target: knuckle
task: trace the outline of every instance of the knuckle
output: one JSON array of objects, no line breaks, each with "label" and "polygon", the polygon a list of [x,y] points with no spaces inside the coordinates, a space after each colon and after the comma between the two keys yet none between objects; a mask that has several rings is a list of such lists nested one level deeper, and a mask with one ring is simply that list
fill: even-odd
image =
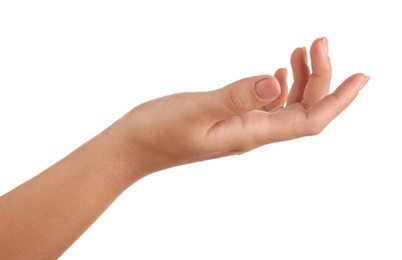
[{"label": "knuckle", "polygon": [[323,131],[324,127],[320,124],[310,124],[308,128],[308,135],[313,136],[315,136],[319,134]]},{"label": "knuckle", "polygon": [[248,145],[240,145],[235,148],[231,150],[231,154],[236,155],[240,155],[250,151],[254,148]]},{"label": "knuckle", "polygon": [[298,129],[301,136],[314,136],[320,134],[323,130],[325,126],[322,123],[307,116],[305,117],[303,117],[303,119],[297,122],[295,128]]},{"label": "knuckle", "polygon": [[244,102],[239,96],[236,90],[231,90],[225,102],[226,107],[231,111],[235,113],[240,113],[245,112],[247,111],[246,106]]},{"label": "knuckle", "polygon": [[311,77],[316,78],[314,77],[318,78],[327,77],[331,77],[332,73],[332,70],[330,66],[323,66],[319,68],[317,68],[314,70],[313,71]]}]

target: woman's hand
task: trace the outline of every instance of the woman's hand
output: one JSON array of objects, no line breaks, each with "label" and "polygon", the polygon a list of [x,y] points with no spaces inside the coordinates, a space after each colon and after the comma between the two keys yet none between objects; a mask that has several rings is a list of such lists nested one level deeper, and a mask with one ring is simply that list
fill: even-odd
[{"label": "woman's hand", "polygon": [[113,125],[124,137],[121,145],[123,149],[122,156],[127,164],[136,163],[132,168],[137,170],[137,178],[130,177],[131,172],[125,172],[124,176],[116,176],[123,181],[138,179],[138,169],[142,170],[142,175],[178,165],[236,154],[240,154],[270,143],[318,134],[354,100],[360,90],[367,82],[369,78],[360,73],[354,75],[346,79],[332,94],[328,94],[331,78],[331,64],[328,55],[328,44],[326,38],[319,38],[313,42],[310,51],[312,74],[308,65],[306,48],[296,48],[290,57],[294,80],[289,94],[286,79],[286,69],[278,69],[273,77],[265,75],[246,78],[214,91],[194,93],[182,93],[163,97],[139,105]]},{"label": "woman's hand", "polygon": [[327,52],[327,39],[315,39],[310,51],[312,70],[311,74],[307,62],[306,51],[302,47],[293,52],[291,60],[294,80],[290,93],[288,95],[286,80],[286,69],[280,69],[272,76],[259,76],[243,79],[218,90],[198,93],[183,93],[164,97],[139,105],[108,128],[38,175],[0,197],[0,217],[0,259],[57,259],[106,209],[123,191],[136,181],[150,173],[170,167],[229,155],[242,153],[269,143],[317,134],[350,104],[363,86],[367,83],[368,77],[362,74],[355,74],[344,81],[333,93],[328,95],[331,77],[331,67]]}]

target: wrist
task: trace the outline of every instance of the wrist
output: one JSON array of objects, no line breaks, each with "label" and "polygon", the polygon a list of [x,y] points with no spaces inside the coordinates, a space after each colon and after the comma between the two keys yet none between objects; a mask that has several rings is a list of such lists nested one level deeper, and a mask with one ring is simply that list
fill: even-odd
[{"label": "wrist", "polygon": [[104,157],[103,162],[107,168],[105,173],[110,180],[123,188],[127,188],[140,179],[152,172],[147,165],[148,158],[142,151],[140,142],[136,142],[130,127],[128,123],[126,122],[125,117],[123,117],[107,128],[94,138],[95,146],[102,150],[103,156]]}]

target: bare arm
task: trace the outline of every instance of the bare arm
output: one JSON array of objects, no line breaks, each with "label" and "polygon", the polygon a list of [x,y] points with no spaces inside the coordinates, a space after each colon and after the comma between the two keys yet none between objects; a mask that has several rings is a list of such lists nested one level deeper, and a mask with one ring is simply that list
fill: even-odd
[{"label": "bare arm", "polygon": [[118,141],[108,129],[80,147],[63,159],[33,178],[0,198],[0,259],[57,259],[104,211],[127,187],[117,183],[114,177],[115,171],[126,171],[124,163],[119,160]]},{"label": "bare arm", "polygon": [[139,105],[101,133],[43,172],[0,198],[0,259],[54,259],[60,256],[107,208],[123,191],[148,174],[171,167],[245,152],[270,143],[318,134],[354,100],[360,90],[368,82],[368,77],[360,73],[354,75],[345,80],[332,94],[328,94],[331,78],[331,64],[327,55],[328,51],[327,39],[314,40],[310,50],[312,73],[308,65],[306,50],[300,47],[294,51],[291,58],[294,81],[289,94],[286,79],[286,69],[280,69],[272,76],[265,75],[246,78],[214,91],[194,93],[181,93],[156,99]]}]

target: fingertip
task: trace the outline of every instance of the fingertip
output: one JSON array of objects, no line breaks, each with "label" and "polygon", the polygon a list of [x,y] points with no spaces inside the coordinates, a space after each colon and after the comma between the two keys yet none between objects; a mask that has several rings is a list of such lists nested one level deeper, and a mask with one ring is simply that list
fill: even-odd
[{"label": "fingertip", "polygon": [[286,68],[280,68],[275,72],[274,76],[277,78],[280,77],[287,78],[288,72]]},{"label": "fingertip", "polygon": [[[315,48],[317,45],[321,45],[322,46],[322,45],[324,41],[325,38],[326,40],[326,37],[319,37],[321,38],[316,38],[312,43],[310,49],[311,52],[311,49]],[[320,48],[324,49],[324,47],[323,47]]]},{"label": "fingertip", "polygon": [[311,45],[310,50],[310,55],[311,59],[314,59],[315,56],[316,58],[320,56],[329,58],[328,53],[329,55],[329,51],[328,38],[326,37],[323,37],[315,39]]},{"label": "fingertip", "polygon": [[321,40],[321,42],[323,50],[327,56],[329,53],[329,48],[328,41],[327,37],[322,37]]},{"label": "fingertip", "polygon": [[363,89],[370,79],[371,78],[363,73],[355,73],[345,80],[345,82],[349,82],[353,84],[359,91],[362,89]]},{"label": "fingertip", "polygon": [[366,85],[370,79],[370,77],[363,74],[364,76],[364,77],[361,82],[359,87],[359,91],[363,89]]},{"label": "fingertip", "polygon": [[300,60],[300,56],[302,56],[302,60],[306,62],[304,63],[307,63],[307,52],[305,47],[299,47],[294,50],[291,55],[291,63],[293,63]]},{"label": "fingertip", "polygon": [[295,49],[292,54],[290,59],[290,63],[292,68],[293,73],[294,73],[302,68],[303,71],[308,71],[307,74],[309,74],[309,65],[308,54],[306,48],[307,47],[301,47],[296,49]]}]

